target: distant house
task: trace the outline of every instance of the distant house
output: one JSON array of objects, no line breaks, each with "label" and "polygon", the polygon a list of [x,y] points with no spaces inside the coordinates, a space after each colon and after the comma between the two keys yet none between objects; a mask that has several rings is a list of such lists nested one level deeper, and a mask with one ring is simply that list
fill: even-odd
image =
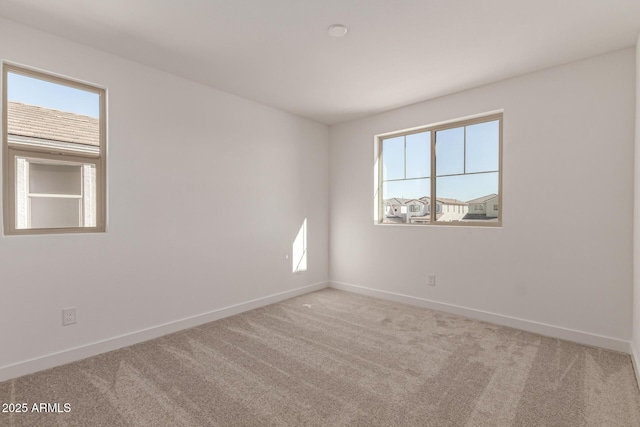
[{"label": "distant house", "polygon": [[429,207],[428,200],[420,199],[393,198],[385,200],[383,204],[384,208],[385,221],[395,223],[410,223],[412,217],[426,217],[429,212]]},{"label": "distant house", "polygon": [[497,194],[491,194],[468,201],[468,213],[464,218],[464,220],[492,220],[498,218],[499,208],[499,200]]},{"label": "distant house", "polygon": [[444,222],[448,222],[461,221],[465,216],[468,212],[468,203],[456,199],[444,198],[438,198],[437,201],[440,211],[438,212],[437,221]]},{"label": "distant house", "polygon": [[386,218],[399,218],[401,213],[401,208],[404,204],[403,199],[393,198],[391,199],[384,200],[383,207],[384,205],[384,214]]},{"label": "distant house", "polygon": [[[384,200],[383,204],[384,208],[385,222],[392,223],[413,223],[428,222],[431,211],[431,198],[424,196],[418,199],[393,198]],[[468,210],[467,204],[459,200],[444,198],[438,198],[436,201],[436,220],[445,222],[458,221],[462,220]]]}]

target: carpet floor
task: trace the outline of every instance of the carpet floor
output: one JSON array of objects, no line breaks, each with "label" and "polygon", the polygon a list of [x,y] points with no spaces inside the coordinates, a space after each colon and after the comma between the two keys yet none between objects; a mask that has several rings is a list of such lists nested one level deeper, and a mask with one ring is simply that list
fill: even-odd
[{"label": "carpet floor", "polygon": [[[640,426],[640,396],[629,356],[453,315],[331,289],[326,289],[60,367],[0,383],[0,403],[28,403],[27,413],[0,412],[0,426],[458,426]],[[45,409],[56,412],[34,412],[34,403],[58,403]]]}]

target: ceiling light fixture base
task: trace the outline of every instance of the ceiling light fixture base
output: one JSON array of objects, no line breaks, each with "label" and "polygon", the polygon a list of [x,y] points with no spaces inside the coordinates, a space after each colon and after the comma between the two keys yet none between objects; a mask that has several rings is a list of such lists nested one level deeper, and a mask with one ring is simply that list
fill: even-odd
[{"label": "ceiling light fixture base", "polygon": [[345,25],[339,24],[334,24],[330,26],[329,26],[327,30],[330,36],[338,38],[343,37],[348,33],[348,29]]}]

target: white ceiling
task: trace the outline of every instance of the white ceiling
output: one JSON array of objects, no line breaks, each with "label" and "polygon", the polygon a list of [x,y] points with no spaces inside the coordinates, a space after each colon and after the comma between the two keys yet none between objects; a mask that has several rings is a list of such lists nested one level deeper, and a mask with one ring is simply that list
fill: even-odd
[{"label": "white ceiling", "polygon": [[[640,30],[640,0],[229,0],[0,0],[0,16],[158,68],[328,125],[337,123],[552,66],[634,45]],[[350,30],[346,38],[330,38],[325,29],[334,23],[346,24]]]}]

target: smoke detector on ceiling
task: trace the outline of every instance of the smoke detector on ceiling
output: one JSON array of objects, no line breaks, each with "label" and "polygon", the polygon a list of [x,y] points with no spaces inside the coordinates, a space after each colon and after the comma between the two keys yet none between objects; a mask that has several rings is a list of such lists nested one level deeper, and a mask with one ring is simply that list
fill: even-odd
[{"label": "smoke detector on ceiling", "polygon": [[347,34],[348,30],[349,29],[345,26],[341,24],[335,24],[330,26],[329,26],[327,30],[329,34],[333,37],[343,37]]}]

